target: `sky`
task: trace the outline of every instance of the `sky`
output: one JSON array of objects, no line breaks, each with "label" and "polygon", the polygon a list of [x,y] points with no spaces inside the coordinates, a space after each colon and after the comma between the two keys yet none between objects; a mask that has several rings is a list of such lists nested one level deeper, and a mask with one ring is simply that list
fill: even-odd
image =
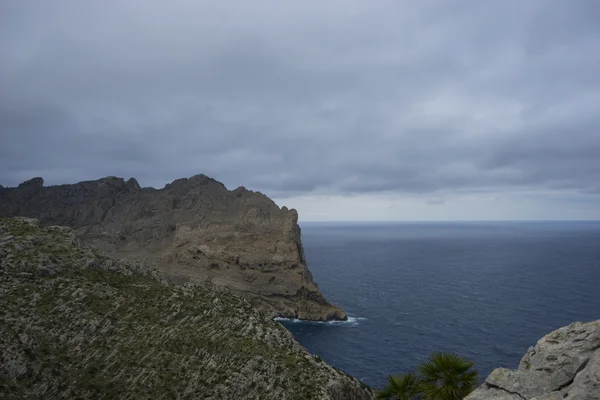
[{"label": "sky", "polygon": [[499,220],[600,219],[600,0],[415,1],[317,0],[290,1],[76,0],[3,0],[0,4],[0,185],[11,186],[40,175],[47,185],[70,183],[107,176],[136,177],[141,185],[160,188],[172,180],[203,173],[223,182],[230,190],[241,185],[267,194],[280,205],[298,209],[300,220]]}]

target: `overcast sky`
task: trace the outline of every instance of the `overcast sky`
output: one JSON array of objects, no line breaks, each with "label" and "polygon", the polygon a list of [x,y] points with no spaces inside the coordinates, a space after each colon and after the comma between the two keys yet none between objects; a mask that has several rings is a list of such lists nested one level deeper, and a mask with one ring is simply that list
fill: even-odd
[{"label": "overcast sky", "polygon": [[313,0],[293,1],[161,1],[2,0],[0,4],[0,184],[11,187],[34,176],[43,176],[47,185],[69,183],[112,175],[137,178],[143,186],[161,187],[176,178],[205,173],[232,188],[241,185],[266,193],[280,204],[298,209],[301,220],[589,219],[600,219],[600,0],[481,1]]}]

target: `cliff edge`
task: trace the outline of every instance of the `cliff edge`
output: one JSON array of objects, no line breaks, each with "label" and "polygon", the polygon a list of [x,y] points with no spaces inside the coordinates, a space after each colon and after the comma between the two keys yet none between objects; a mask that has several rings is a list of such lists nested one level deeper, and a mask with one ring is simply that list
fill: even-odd
[{"label": "cliff edge", "polygon": [[341,308],[329,304],[321,293],[307,266],[303,250],[297,212],[277,205],[265,195],[241,187],[230,191],[221,183],[204,175],[197,175],[187,179],[179,179],[167,185],[163,189],[141,188],[136,180],[111,177],[69,185],[44,187],[42,178],[34,178],[14,188],[0,188],[0,217],[19,216],[37,218],[43,226],[62,225],[71,227],[84,242],[112,256],[139,261],[156,266],[169,282],[179,284],[187,282],[209,282],[246,298],[255,306],[274,316],[312,320],[343,320],[348,318]]},{"label": "cliff edge", "polygon": [[482,400],[486,399],[505,400],[559,400],[563,399],[578,400],[600,400],[600,320],[586,323],[577,322],[557,330],[545,336],[537,342],[536,346],[530,348],[522,359],[517,370],[510,370],[503,368],[495,369],[487,378],[481,387],[466,397],[466,400]]}]

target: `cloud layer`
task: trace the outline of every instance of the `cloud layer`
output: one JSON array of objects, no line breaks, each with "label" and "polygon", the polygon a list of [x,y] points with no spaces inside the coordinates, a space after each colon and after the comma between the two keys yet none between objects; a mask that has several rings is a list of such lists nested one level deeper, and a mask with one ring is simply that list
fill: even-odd
[{"label": "cloud layer", "polygon": [[87,2],[62,0],[41,3],[8,0],[0,6],[0,184],[14,185],[33,176],[43,176],[48,184],[66,183],[112,175],[137,177],[142,184],[160,187],[176,178],[203,172],[233,187],[243,185],[283,199],[350,198],[424,198],[424,205],[441,206],[454,196],[537,194],[550,193],[568,198],[560,205],[586,202],[599,207],[600,183],[600,4],[596,1],[554,1],[456,2],[422,1],[418,2],[333,0],[293,2],[247,1],[200,2],[190,1],[122,1]]}]

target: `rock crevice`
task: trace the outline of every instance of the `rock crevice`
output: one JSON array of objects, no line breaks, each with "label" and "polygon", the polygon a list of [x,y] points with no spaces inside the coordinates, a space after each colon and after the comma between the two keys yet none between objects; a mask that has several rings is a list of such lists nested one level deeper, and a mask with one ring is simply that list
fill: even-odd
[{"label": "rock crevice", "polygon": [[493,389],[497,389],[507,393],[510,395],[514,395],[524,400],[526,400],[526,398],[521,395],[521,394],[517,392],[513,392],[502,387],[489,383],[486,382],[487,387]]}]

